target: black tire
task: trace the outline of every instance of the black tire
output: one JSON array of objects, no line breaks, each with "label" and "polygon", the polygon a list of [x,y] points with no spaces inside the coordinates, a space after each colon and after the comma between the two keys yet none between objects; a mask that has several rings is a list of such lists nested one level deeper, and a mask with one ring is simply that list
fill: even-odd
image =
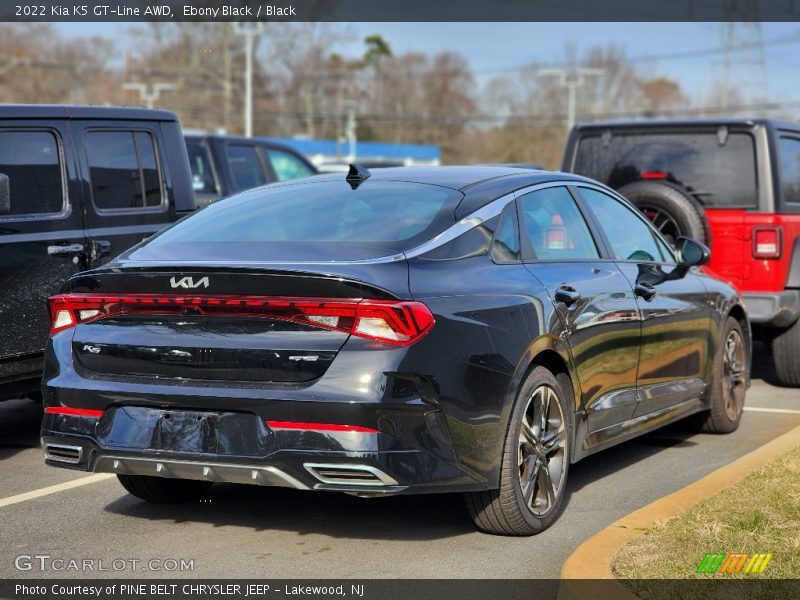
[{"label": "black tire", "polygon": [[779,383],[785,386],[800,387],[800,351],[800,319],[788,328],[781,329],[773,333],[771,345],[776,374]]},{"label": "black tire", "polygon": [[648,217],[667,240],[674,246],[679,236],[685,236],[705,244],[710,245],[710,227],[702,206],[687,192],[672,184],[655,181],[639,181],[622,186],[618,191],[640,209]]},{"label": "black tire", "polygon": [[748,366],[747,349],[740,323],[732,317],[728,317],[724,325],[722,334],[715,358],[710,393],[710,409],[698,415],[698,423],[701,430],[707,433],[729,433],[735,431],[740,423],[744,405],[748,375],[747,370]]},{"label": "black tire", "polygon": [[[572,425],[574,402],[570,380],[565,374],[555,375],[543,367],[535,367],[524,380],[516,399],[503,447],[499,489],[465,494],[466,505],[476,525],[488,533],[513,536],[528,536],[542,532],[554,522],[562,510],[571,455]],[[548,406],[544,435],[540,437],[543,410],[545,398]],[[548,480],[552,482],[549,493],[543,483]],[[524,495],[529,491],[529,501]]]},{"label": "black tire", "polygon": [[117,476],[122,486],[131,494],[150,503],[167,504],[193,501],[202,497],[213,483],[203,481],[174,479],[150,476],[127,475],[119,474]]}]

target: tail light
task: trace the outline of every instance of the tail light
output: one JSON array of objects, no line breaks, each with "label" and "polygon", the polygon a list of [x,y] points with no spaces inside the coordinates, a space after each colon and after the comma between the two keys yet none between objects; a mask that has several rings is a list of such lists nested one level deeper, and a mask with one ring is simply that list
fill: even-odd
[{"label": "tail light", "polygon": [[757,258],[761,259],[768,258],[778,258],[781,256],[782,238],[782,228],[779,226],[760,226],[753,229],[753,247],[752,252],[753,258]]},{"label": "tail light", "polygon": [[425,335],[434,325],[434,316],[424,304],[416,301],[300,298],[251,296],[182,296],[151,294],[98,295],[91,294],[66,294],[50,297],[51,335],[81,323],[117,316],[136,314],[241,316],[258,317],[286,320],[319,328],[345,332],[360,337],[400,346],[411,345]]},{"label": "tail light", "polygon": [[654,171],[645,171],[641,173],[642,179],[649,180],[666,180],[668,176],[667,172],[659,170]]}]

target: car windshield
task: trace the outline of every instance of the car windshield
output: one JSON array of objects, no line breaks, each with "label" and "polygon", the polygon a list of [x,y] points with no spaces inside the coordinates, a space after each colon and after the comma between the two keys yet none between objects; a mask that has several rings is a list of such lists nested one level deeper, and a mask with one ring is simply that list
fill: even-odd
[{"label": "car windshield", "polygon": [[413,247],[442,231],[454,222],[454,209],[462,195],[457,191],[439,186],[387,181],[367,181],[353,189],[343,178],[339,181],[327,181],[262,188],[245,192],[209,206],[152,238],[143,249],[145,254],[162,255],[177,251],[178,247],[193,248],[195,253],[215,252],[245,258],[269,258],[316,260],[356,259],[381,256]]},{"label": "car windshield", "polygon": [[610,137],[599,135],[589,135],[580,141],[575,158],[573,171],[600,181],[616,189],[636,180],[662,180],[682,186],[697,197],[703,205],[713,207],[754,207],[757,203],[756,166],[753,137],[746,133],[733,133],[721,139],[716,132],[670,133],[637,133],[632,134],[616,133]]}]

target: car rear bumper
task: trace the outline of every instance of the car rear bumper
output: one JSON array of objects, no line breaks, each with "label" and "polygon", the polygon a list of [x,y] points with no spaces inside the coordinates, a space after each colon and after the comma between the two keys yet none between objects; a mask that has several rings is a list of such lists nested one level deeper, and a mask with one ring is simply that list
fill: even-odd
[{"label": "car rear bumper", "polygon": [[800,313],[800,290],[785,290],[781,292],[742,292],[747,310],[747,315],[752,323],[764,327],[787,327],[796,321]]},{"label": "car rear bumper", "polygon": [[302,490],[334,491],[367,496],[375,496],[408,493],[427,493],[482,490],[486,488],[436,457],[422,451],[352,452],[285,452],[259,460],[209,455],[182,455],[112,450],[100,447],[91,439],[46,432],[42,439],[46,465],[90,472],[161,477],[168,478],[292,488]]},{"label": "car rear bumper", "polygon": [[779,292],[758,293],[746,292],[742,294],[744,299],[749,319],[754,324],[767,327],[787,327],[794,323],[800,315],[800,290],[786,290]]},{"label": "car rear bumper", "polygon": [[[307,389],[303,401],[258,397],[264,391],[253,388],[247,398],[241,388],[213,388],[214,398],[194,396],[195,390],[186,386],[175,388],[83,379],[73,372],[44,382],[45,407],[95,407],[101,416],[45,413],[41,436],[47,465],[85,471],[333,491],[369,495],[487,490],[489,482],[462,466],[453,449],[446,422],[438,405],[417,396],[369,401],[354,397],[340,401],[314,399]],[[355,430],[325,430],[324,424],[356,424]]]}]

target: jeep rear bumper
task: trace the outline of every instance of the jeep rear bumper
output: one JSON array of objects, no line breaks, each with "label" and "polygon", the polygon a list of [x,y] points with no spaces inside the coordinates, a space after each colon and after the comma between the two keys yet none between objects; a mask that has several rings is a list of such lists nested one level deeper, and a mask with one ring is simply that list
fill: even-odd
[{"label": "jeep rear bumper", "polygon": [[793,324],[800,315],[800,290],[787,290],[780,292],[758,293],[742,293],[749,318],[753,324],[768,327],[787,327]]}]

